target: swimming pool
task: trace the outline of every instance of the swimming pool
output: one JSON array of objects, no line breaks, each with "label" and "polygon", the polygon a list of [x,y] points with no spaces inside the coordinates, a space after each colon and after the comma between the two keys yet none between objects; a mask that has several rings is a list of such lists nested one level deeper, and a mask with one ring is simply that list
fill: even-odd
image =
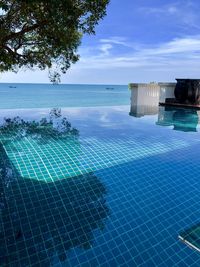
[{"label": "swimming pool", "polygon": [[179,241],[178,236],[181,231],[199,223],[200,219],[200,173],[199,160],[200,156],[199,113],[193,110],[159,108],[157,113],[149,115],[130,113],[130,106],[48,109],[0,110],[0,121],[1,192],[0,199],[0,260],[2,266],[143,266],[200,266],[200,254]]}]

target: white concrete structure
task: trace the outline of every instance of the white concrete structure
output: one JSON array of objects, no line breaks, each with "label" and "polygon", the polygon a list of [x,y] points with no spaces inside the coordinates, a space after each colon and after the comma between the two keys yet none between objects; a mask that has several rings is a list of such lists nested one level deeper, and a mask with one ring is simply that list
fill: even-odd
[{"label": "white concrete structure", "polygon": [[131,92],[131,104],[130,115],[137,117],[140,117],[146,115],[150,115],[157,114],[158,108],[159,96],[159,92],[160,88],[157,83],[153,83],[147,84],[142,83],[138,84],[139,83],[134,83],[129,85]]},{"label": "white concrete structure", "polygon": [[129,85],[131,90],[131,105],[158,105],[159,100],[159,96],[160,86],[156,83],[143,84],[143,83],[134,83]]},{"label": "white concrete structure", "polygon": [[136,117],[141,117],[147,115],[154,115],[158,113],[158,107],[159,109],[158,105],[150,106],[148,105],[144,106],[140,106],[134,105],[136,106],[131,106],[130,112],[129,115]]},{"label": "white concrete structure", "polygon": [[177,83],[158,83],[159,87],[160,87],[159,100],[160,103],[165,103],[165,99],[168,98],[174,98],[174,92],[176,84]]},{"label": "white concrete structure", "polygon": [[156,83],[152,82],[154,83],[135,83],[129,84],[129,87],[131,91],[131,106],[130,115],[136,116],[139,117],[145,115],[152,114],[156,114],[158,110],[159,102],[160,102],[164,103],[166,98],[174,98],[174,91],[176,84],[177,83]]}]

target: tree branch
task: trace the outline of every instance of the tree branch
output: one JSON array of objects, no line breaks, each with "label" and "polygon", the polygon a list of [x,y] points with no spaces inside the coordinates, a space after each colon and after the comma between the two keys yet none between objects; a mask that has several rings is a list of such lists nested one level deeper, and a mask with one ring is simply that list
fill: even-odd
[{"label": "tree branch", "polygon": [[44,20],[45,21],[41,21],[41,22],[28,27],[23,28],[21,31],[17,32],[13,32],[9,35],[4,38],[3,37],[3,42],[6,42],[11,39],[16,38],[23,35],[28,32],[32,31],[40,27],[45,25],[48,22]]},{"label": "tree branch", "polygon": [[12,50],[12,49],[5,45],[5,46],[2,47],[15,57],[24,57],[24,55],[20,54],[15,51]]}]

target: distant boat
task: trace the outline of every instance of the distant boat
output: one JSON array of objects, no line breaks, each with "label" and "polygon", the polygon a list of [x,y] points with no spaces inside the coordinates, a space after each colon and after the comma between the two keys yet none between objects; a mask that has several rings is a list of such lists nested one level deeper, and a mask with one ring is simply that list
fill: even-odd
[{"label": "distant boat", "polygon": [[15,86],[9,86],[9,88],[18,88]]}]

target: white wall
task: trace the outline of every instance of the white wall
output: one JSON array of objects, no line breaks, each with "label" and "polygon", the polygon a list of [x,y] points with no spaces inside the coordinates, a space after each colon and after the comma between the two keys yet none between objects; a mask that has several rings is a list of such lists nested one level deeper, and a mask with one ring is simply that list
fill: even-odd
[{"label": "white wall", "polygon": [[160,89],[160,93],[158,94],[160,94],[159,98],[159,102],[164,103],[165,103],[165,99],[168,98],[175,98],[174,94],[174,90],[176,85],[176,83],[159,83]]}]

